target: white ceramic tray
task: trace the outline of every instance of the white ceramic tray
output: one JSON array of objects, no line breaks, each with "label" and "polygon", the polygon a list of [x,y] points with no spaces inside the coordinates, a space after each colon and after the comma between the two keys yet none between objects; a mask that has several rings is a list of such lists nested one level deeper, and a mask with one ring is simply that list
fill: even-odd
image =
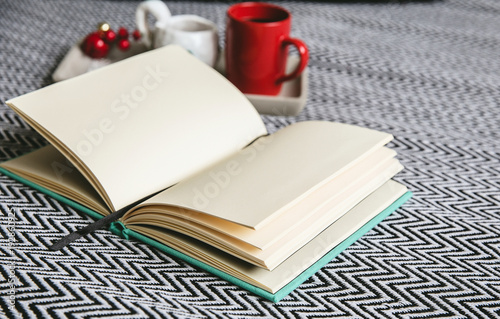
[{"label": "white ceramic tray", "polygon": [[52,75],[53,80],[56,82],[62,81],[107,65],[146,51],[146,47],[140,42],[132,42],[129,50],[123,52],[114,47],[109,53],[107,58],[97,59],[93,59],[84,54],[80,48],[81,41],[72,46],[55,70]]},{"label": "white ceramic tray", "polygon": [[[307,66],[300,76],[293,80],[284,83],[279,94],[275,96],[251,94],[246,94],[246,96],[260,114],[284,116],[295,116],[299,114],[305,105],[307,96],[308,86],[308,70]],[[103,59],[92,59],[86,56],[80,49],[77,43],[69,51],[58,66],[52,75],[54,81],[61,81],[76,76],[112,63],[128,57],[145,51],[145,48],[139,45],[133,46],[128,52],[123,52],[115,50],[117,52],[110,52],[109,58]],[[292,71],[299,62],[299,58],[295,56],[290,56],[287,62],[287,72]],[[224,53],[220,52],[220,57],[215,69],[224,74],[225,72]]]}]

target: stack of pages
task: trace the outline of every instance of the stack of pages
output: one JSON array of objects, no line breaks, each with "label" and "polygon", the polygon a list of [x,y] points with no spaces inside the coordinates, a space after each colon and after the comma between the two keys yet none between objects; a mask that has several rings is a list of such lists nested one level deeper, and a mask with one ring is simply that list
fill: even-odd
[{"label": "stack of pages", "polygon": [[390,179],[403,168],[395,157],[396,153],[385,146],[393,137],[389,134],[346,124],[317,121],[295,123],[269,135],[259,115],[244,95],[222,76],[176,45],[157,49],[7,101],[8,105],[47,140],[51,145],[1,164],[0,171],[95,217],[102,217],[135,203],[120,219],[111,225],[111,230],[125,237],[143,241],[273,301],[280,300],[349,245],[402,204],[411,195],[405,187]]}]

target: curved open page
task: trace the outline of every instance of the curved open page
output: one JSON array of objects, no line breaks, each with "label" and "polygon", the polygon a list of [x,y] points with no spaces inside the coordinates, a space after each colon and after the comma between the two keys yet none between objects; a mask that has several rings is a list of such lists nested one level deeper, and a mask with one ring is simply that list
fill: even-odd
[{"label": "curved open page", "polygon": [[195,176],[185,180],[145,201],[143,205],[154,204],[175,206],[201,212],[255,229],[261,228],[320,187],[382,147],[392,139],[393,135],[351,125],[321,121],[306,121],[293,124],[271,135],[260,138],[244,149],[204,170]]},{"label": "curved open page", "polygon": [[13,109],[69,159],[96,188],[108,203],[112,210],[116,210],[174,184],[201,171],[242,148],[258,137],[266,134],[265,128],[258,114],[248,100],[225,78],[178,46],[168,46],[135,56],[89,73],[61,82],[7,101],[8,105]]},{"label": "curved open page", "polygon": [[390,134],[344,124],[325,122],[301,122],[289,126],[269,136],[261,137],[249,146],[191,178],[185,180],[159,193],[125,214],[120,220],[127,227],[134,225],[149,225],[173,230],[193,237],[236,256],[263,267],[271,269],[283,261],[292,252],[297,249],[359,201],[395,175],[403,167],[393,158],[396,153],[382,146],[393,138]]}]

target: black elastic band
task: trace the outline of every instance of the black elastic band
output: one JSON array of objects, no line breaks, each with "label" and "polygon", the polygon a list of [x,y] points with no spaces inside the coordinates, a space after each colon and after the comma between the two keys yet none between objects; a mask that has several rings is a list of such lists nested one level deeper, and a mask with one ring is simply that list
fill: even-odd
[{"label": "black elastic band", "polygon": [[94,232],[104,227],[117,220],[125,214],[126,210],[125,209],[121,209],[109,215],[104,217],[93,223],[83,228],[73,232],[67,235],[49,247],[49,250],[54,251],[60,250],[72,242],[84,236]]},{"label": "black elastic band", "polygon": [[49,250],[54,251],[60,250],[68,245],[74,241],[84,236],[94,232],[108,225],[122,217],[127,211],[136,206],[140,203],[151,197],[157,193],[148,196],[112,213],[81,229],[73,232],[67,235],[49,247]]}]

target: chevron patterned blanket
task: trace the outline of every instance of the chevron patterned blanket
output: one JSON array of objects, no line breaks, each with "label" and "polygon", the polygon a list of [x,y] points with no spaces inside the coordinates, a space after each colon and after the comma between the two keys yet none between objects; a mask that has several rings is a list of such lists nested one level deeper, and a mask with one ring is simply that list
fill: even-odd
[{"label": "chevron patterned blanket", "polygon": [[[278,2],[293,13],[292,35],[305,40],[310,49],[309,86],[306,106],[298,116],[262,116],[269,131],[273,132],[293,122],[318,119],[354,124],[392,133],[396,138],[390,145],[406,169],[395,178],[413,192],[413,198],[280,302],[274,304],[144,244],[119,238],[106,230],[101,230],[76,242],[65,250],[54,252],[47,249],[58,238],[92,222],[91,218],[5,176],[0,176],[1,315],[10,318],[362,318],[500,318],[500,4],[497,0],[451,0],[444,1]],[[0,4],[0,160],[6,160],[38,148],[47,143],[3,103],[8,99],[50,84],[52,73],[72,45],[102,21],[133,30],[136,1],[53,1],[4,0]],[[197,14],[217,23],[223,44],[226,2],[167,1],[172,14]]]}]

